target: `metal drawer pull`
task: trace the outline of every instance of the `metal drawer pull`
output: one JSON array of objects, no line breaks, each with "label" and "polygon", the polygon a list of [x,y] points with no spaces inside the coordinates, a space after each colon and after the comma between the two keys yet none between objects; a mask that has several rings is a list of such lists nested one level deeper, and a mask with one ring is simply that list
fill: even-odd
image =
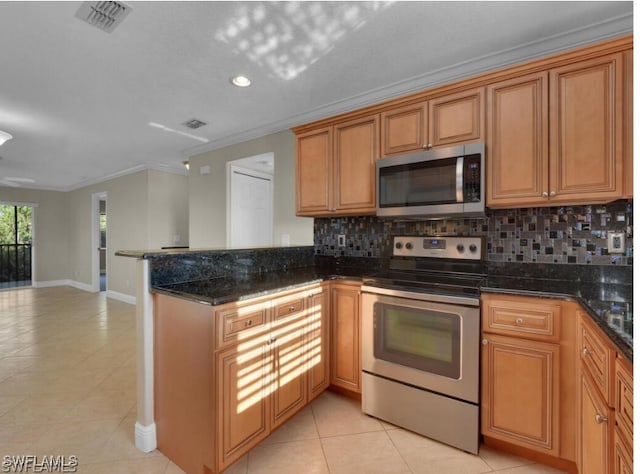
[{"label": "metal drawer pull", "polygon": [[519,326],[523,324],[524,322],[523,318],[517,318],[515,321],[516,325],[520,325]]},{"label": "metal drawer pull", "polygon": [[289,311],[292,312],[296,310],[296,306],[292,305],[289,307]]},{"label": "metal drawer pull", "polygon": [[486,339],[482,339],[481,343],[483,344],[481,345],[486,345],[488,344],[488,340]]},{"label": "metal drawer pull", "polygon": [[254,322],[250,319],[246,321],[245,324],[246,327],[251,326],[253,323]]},{"label": "metal drawer pull", "polygon": [[591,352],[587,347],[583,347],[582,351],[583,355],[588,356],[592,354],[592,350]]},{"label": "metal drawer pull", "polygon": [[600,413],[596,413],[595,418],[596,423],[600,424],[608,422],[608,418],[599,414]]}]

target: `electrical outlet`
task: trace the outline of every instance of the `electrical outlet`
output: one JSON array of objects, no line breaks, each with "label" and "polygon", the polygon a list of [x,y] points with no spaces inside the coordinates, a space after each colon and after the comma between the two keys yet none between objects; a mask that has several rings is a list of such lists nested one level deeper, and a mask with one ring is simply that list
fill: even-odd
[{"label": "electrical outlet", "polygon": [[338,237],[338,247],[345,247],[346,245],[346,236],[343,234],[339,234]]},{"label": "electrical outlet", "polygon": [[609,232],[608,235],[608,250],[607,248],[609,254],[618,253],[622,254],[625,253],[625,233],[621,232]]}]

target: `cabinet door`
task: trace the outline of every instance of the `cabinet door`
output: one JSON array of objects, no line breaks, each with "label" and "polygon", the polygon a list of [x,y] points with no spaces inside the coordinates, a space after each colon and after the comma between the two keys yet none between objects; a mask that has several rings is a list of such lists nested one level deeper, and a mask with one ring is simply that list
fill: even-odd
[{"label": "cabinet door", "polygon": [[333,171],[332,164],[332,127],[328,127],[296,136],[296,192],[297,198],[296,215],[319,215],[328,214],[332,206],[332,175]]},{"label": "cabinet door", "polygon": [[487,89],[487,122],[486,199],[488,207],[508,207],[520,205],[548,204],[548,197],[544,196],[548,191],[548,72],[543,72],[505,81],[490,85]]},{"label": "cabinet door", "polygon": [[331,318],[331,384],[359,393],[361,389],[361,366],[360,331],[360,307],[359,286],[339,285],[332,285]]},{"label": "cabinet door", "polygon": [[622,132],[623,54],[618,53],[553,69],[550,74],[550,201],[578,201],[611,200],[622,197]]},{"label": "cabinet door", "polygon": [[375,195],[375,162],[379,155],[379,122],[378,115],[334,125],[334,173],[333,177],[334,189],[334,209],[336,214],[375,214],[376,206]]},{"label": "cabinet door", "polygon": [[482,352],[482,433],[487,436],[555,456],[559,454],[559,383],[560,345],[486,334],[483,341]]},{"label": "cabinet door", "polygon": [[426,101],[421,103],[400,107],[390,110],[381,113],[381,140],[382,156],[390,156],[396,154],[420,151],[427,148],[427,119],[428,109]]},{"label": "cabinet door", "polygon": [[633,459],[632,450],[631,452],[627,449],[627,445],[622,440],[620,434],[617,428],[614,431],[614,448],[613,461],[614,465],[613,469],[613,473],[618,474],[633,474]]},{"label": "cabinet door", "polygon": [[241,344],[218,352],[216,356],[217,416],[217,431],[218,469],[222,470],[238,459],[260,441],[270,434],[269,419],[270,406],[269,401],[269,373],[272,363],[267,341],[261,337],[245,341]]},{"label": "cabinet door", "polygon": [[305,358],[306,324],[304,311],[300,311],[278,320],[274,319],[270,342],[272,349],[271,386],[270,390],[272,403],[271,417],[271,428],[275,429],[287,420],[306,404],[307,383]]},{"label": "cabinet door", "polygon": [[581,370],[580,384],[579,409],[580,416],[579,421],[578,466],[581,474],[605,474],[610,472],[611,458],[611,450],[613,438],[612,424],[613,420],[613,411],[609,409],[595,385],[591,381],[589,375]]},{"label": "cabinet door", "polygon": [[624,123],[623,153],[624,155],[624,190],[623,197],[633,199],[633,51],[626,51],[623,53],[624,63],[624,99],[623,103]]},{"label": "cabinet door", "polygon": [[310,296],[307,312],[308,330],[307,348],[308,384],[308,401],[310,401],[319,395],[330,385],[329,347],[330,334],[329,325],[329,294],[328,290],[323,288],[321,292]]},{"label": "cabinet door", "polygon": [[615,369],[615,352],[607,337],[596,325],[591,319],[591,317],[581,311],[577,311],[580,318],[578,337],[578,341],[583,370],[589,373],[592,381],[596,386],[607,404],[612,407],[614,406],[615,388],[615,379],[614,375]]},{"label": "cabinet door", "polygon": [[482,141],[484,137],[484,88],[479,88],[433,99],[429,101],[429,139],[428,148],[433,148],[458,144]]}]

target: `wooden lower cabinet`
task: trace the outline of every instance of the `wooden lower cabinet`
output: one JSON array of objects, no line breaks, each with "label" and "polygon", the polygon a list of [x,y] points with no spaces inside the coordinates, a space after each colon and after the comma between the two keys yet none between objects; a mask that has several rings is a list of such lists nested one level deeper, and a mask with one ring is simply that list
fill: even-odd
[{"label": "wooden lower cabinet", "polygon": [[328,287],[310,296],[307,318],[309,325],[306,355],[308,367],[308,403],[319,395],[330,386],[330,366],[329,362],[330,350],[330,304],[329,297],[330,293]]},{"label": "wooden lower cabinet", "polygon": [[613,432],[612,428],[613,418],[613,412],[609,407],[588,374],[583,369],[580,379],[579,410],[579,439],[578,466],[582,474],[604,474],[610,472],[612,457]]},{"label": "wooden lower cabinet", "polygon": [[245,452],[270,434],[269,367],[270,352],[264,340],[257,338],[249,343],[252,347],[233,346],[216,354],[217,417],[217,454],[219,471],[226,468],[242,456]]},{"label": "wooden lower cabinet", "polygon": [[360,338],[360,283],[348,283],[333,283],[331,289],[331,377],[331,385],[357,393],[361,393],[361,372],[362,368]]},{"label": "wooden lower cabinet", "polygon": [[207,474],[225,470],[329,386],[329,284],[325,283],[253,300],[213,307],[163,295],[155,295],[155,387],[159,450],[189,474]]},{"label": "wooden lower cabinet", "polygon": [[578,426],[578,463],[581,474],[600,473],[631,473],[633,466],[633,367],[629,360],[621,353],[617,353],[608,337],[584,311],[578,311],[577,316],[580,321],[578,336],[578,357],[580,361],[580,385],[579,408],[580,414]]},{"label": "wooden lower cabinet", "polygon": [[558,299],[516,295],[484,293],[481,297],[482,337],[481,384],[481,432],[487,445],[569,472],[576,472],[577,385],[576,368],[578,364],[576,353],[577,303]]},{"label": "wooden lower cabinet", "polygon": [[516,338],[491,335],[486,335],[483,340],[482,361],[484,379],[482,393],[482,433],[497,439],[556,456],[559,455],[559,389],[560,349],[559,345]]},{"label": "wooden lower cabinet", "polygon": [[622,436],[616,426],[614,433],[613,474],[633,474],[633,459],[632,450],[630,451],[622,440]]}]

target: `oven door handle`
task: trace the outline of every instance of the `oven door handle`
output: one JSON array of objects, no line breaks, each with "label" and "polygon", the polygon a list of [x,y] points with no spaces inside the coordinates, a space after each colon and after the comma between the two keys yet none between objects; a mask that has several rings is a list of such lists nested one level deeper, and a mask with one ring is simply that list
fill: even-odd
[{"label": "oven door handle", "polygon": [[458,157],[456,164],[456,202],[460,203],[464,202],[463,183],[464,159],[464,157]]},{"label": "oven door handle", "polygon": [[363,285],[360,292],[364,293],[410,299],[422,301],[462,305],[462,306],[479,307],[479,298],[469,297],[463,297],[430,293],[422,293],[385,288],[380,287]]}]

